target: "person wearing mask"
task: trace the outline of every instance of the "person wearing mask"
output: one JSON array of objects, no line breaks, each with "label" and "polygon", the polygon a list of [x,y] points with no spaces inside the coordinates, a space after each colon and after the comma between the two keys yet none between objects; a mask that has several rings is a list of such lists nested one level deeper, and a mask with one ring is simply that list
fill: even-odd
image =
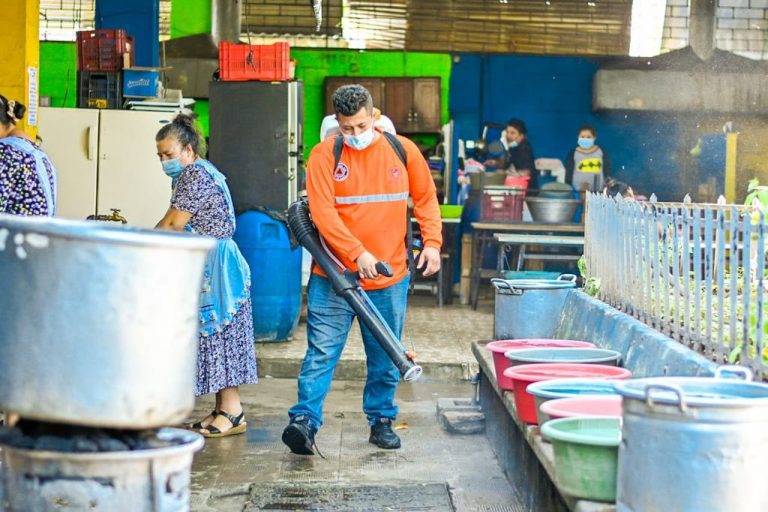
[{"label": "person wearing mask", "polygon": [[522,120],[513,118],[508,121],[505,129],[501,135],[500,140],[506,151],[503,159],[487,160],[484,164],[498,167],[506,170],[508,176],[515,177],[529,177],[528,188],[537,188],[538,184],[538,172],[535,167],[533,152],[532,148],[527,136],[527,128],[525,124]]},{"label": "person wearing mask", "polygon": [[[380,130],[374,127],[373,103],[369,91],[359,84],[341,86],[333,95],[333,106],[344,140],[339,162],[334,166],[336,137],[327,138],[312,149],[307,165],[307,193],[311,215],[320,235],[337,259],[348,269],[360,275],[362,287],[397,337],[403,332],[409,280],[405,243],[409,194],[413,199],[415,216],[420,226],[424,245],[416,266],[426,275],[432,275],[440,269],[441,221],[435,187],[427,163],[414,143],[404,137],[396,136],[405,153],[405,164]],[[298,401],[288,412],[290,421],[281,438],[293,453],[307,455],[316,453],[315,435],[323,424],[323,402],[329,390],[335,368],[342,354],[355,314],[350,305],[334,292],[328,280],[315,265],[308,286],[307,349],[298,379]],[[402,443],[392,427],[398,413],[394,400],[399,380],[399,371],[368,329],[360,324],[367,361],[367,376],[363,394],[363,409],[370,427],[369,442],[383,449],[398,449]],[[392,278],[379,275],[375,267],[378,261],[388,262],[393,270]]]},{"label": "person wearing mask", "polygon": [[[336,115],[332,114],[323,118],[320,130],[320,140],[322,141],[329,137],[335,136],[341,133]],[[396,130],[393,123],[390,118],[382,114],[380,110],[374,107],[374,127],[379,130],[388,132],[392,134],[396,134]]]},{"label": "person wearing mask", "polygon": [[21,215],[53,216],[55,214],[57,181],[55,169],[51,161],[35,140],[17,126],[17,121],[22,120],[27,108],[24,105],[0,95],[0,212]]},{"label": "person wearing mask", "polygon": [[589,125],[584,125],[579,130],[577,142],[577,146],[571,150],[566,159],[566,170],[565,181],[573,186],[575,190],[581,192],[585,190],[600,191],[604,188],[606,181],[611,176],[611,164],[607,153],[599,146],[594,143],[597,137],[596,129]]},{"label": "person wearing mask", "polygon": [[232,200],[224,175],[202,156],[205,152],[204,139],[196,127],[194,117],[179,113],[172,122],[160,129],[156,136],[157,151],[163,170],[172,180],[172,191],[169,210],[155,228],[189,232],[217,238],[218,244],[209,254],[206,261],[200,301],[198,359],[196,395],[216,393],[215,407],[211,414],[190,426],[206,437],[222,437],[245,432],[247,425],[241,403],[238,385],[258,382],[255,356],[249,267],[232,238],[235,230],[235,214]]}]

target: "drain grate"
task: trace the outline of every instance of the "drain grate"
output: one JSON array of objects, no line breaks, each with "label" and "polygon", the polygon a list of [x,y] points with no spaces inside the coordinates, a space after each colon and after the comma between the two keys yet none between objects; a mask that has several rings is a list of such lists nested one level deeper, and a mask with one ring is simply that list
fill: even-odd
[{"label": "drain grate", "polygon": [[248,512],[257,511],[302,511],[325,512],[400,511],[405,512],[415,511],[453,512],[450,496],[446,485],[442,483],[422,484],[350,486],[337,483],[327,484],[283,485],[267,484],[251,484],[249,491],[250,496],[249,503],[244,510]]}]

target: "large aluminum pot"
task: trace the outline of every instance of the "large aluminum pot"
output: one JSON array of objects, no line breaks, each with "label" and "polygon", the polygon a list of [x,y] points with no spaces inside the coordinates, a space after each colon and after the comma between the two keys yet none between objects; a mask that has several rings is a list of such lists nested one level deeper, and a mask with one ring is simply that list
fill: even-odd
[{"label": "large aluminum pot", "polygon": [[140,230],[108,224],[4,215],[0,214],[0,403],[0,409],[15,412],[26,418],[74,424],[122,428],[152,428],[182,421],[194,406],[199,297],[205,256],[215,244],[215,239],[179,233]]},{"label": "large aluminum pot", "polygon": [[617,392],[623,396],[623,439],[619,449],[617,508],[619,512],[650,512],[761,511],[768,510],[768,495],[763,480],[768,451],[768,385],[721,378],[721,373],[714,378],[664,377],[630,380],[616,383]]},{"label": "large aluminum pot", "polygon": [[553,338],[569,291],[576,286],[576,276],[571,274],[563,274],[555,280],[534,279],[526,280],[491,279],[496,290],[494,319],[494,339],[520,339]]}]

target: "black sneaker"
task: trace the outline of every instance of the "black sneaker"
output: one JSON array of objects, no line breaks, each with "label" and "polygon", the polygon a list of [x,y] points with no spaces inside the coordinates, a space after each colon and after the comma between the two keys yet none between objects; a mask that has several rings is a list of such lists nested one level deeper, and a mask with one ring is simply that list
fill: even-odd
[{"label": "black sneaker", "polygon": [[383,449],[399,449],[401,446],[400,438],[394,432],[392,428],[392,420],[389,418],[379,418],[371,428],[369,442]]},{"label": "black sneaker", "polygon": [[316,431],[310,424],[307,416],[296,416],[284,430],[282,434],[282,441],[288,446],[292,453],[303,455],[315,455],[315,442],[314,438]]}]

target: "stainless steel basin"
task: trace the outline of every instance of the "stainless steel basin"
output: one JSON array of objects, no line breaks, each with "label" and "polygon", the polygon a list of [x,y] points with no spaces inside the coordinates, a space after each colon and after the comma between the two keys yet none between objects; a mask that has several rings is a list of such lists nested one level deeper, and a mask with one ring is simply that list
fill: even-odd
[{"label": "stainless steel basin", "polygon": [[527,197],[526,200],[529,210],[534,221],[554,223],[571,222],[580,203],[578,199],[551,198],[533,197]]},{"label": "stainless steel basin", "polygon": [[194,406],[193,386],[196,368],[199,296],[205,257],[216,241],[204,237],[167,232],[139,230],[110,224],[0,215],[0,408],[31,419],[96,426],[131,428],[152,428],[182,421]]}]

